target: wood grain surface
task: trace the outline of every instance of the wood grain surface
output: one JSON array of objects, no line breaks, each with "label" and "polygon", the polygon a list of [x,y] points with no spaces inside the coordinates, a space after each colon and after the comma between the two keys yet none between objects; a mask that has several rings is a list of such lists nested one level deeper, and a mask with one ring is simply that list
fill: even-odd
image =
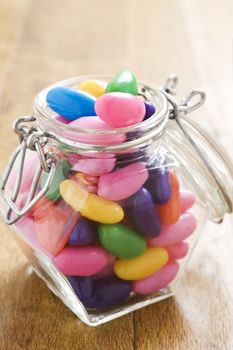
[{"label": "wood grain surface", "polygon": [[[202,87],[208,94],[207,103],[201,112],[194,113],[193,117],[225,145],[233,157],[232,122],[232,65],[233,4],[232,0],[213,1],[209,0],[145,0],[141,1],[133,0],[64,0],[0,0],[0,171],[4,167],[10,154],[18,142],[11,129],[12,121],[18,116],[31,113],[33,98],[40,89],[51,83],[71,76],[95,73],[113,73],[125,67],[131,68],[140,79],[160,85],[170,72],[176,72],[180,78],[179,91],[181,96],[194,87]],[[42,349],[61,350],[98,350],[136,350],[213,350],[233,350],[233,233],[232,216],[227,216],[222,225],[208,224],[182,283],[175,297],[93,329],[83,324],[55,297],[32,271],[15,242],[11,230],[1,222],[0,226],[0,350]]]}]

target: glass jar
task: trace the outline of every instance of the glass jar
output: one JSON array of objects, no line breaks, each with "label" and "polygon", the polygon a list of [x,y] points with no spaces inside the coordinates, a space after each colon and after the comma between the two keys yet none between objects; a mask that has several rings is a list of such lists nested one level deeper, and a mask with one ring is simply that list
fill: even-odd
[{"label": "glass jar", "polygon": [[[20,139],[20,143],[1,178],[1,213],[6,223],[14,225],[15,237],[36,272],[56,295],[85,323],[93,327],[173,295],[177,285],[198,240],[204,224],[208,217],[220,223],[226,213],[232,213],[232,162],[221,148],[195,124],[186,118],[186,114],[197,108],[204,102],[205,96],[203,92],[195,90],[179,105],[175,100],[173,94],[177,78],[171,75],[164,88],[156,88],[140,82],[140,98],[152,102],[156,108],[154,115],[139,124],[125,128],[104,130],[76,129],[62,123],[46,102],[47,93],[56,86],[65,86],[77,89],[80,83],[91,77],[80,77],[60,82],[40,92],[34,101],[32,117],[22,117],[15,122],[14,128]],[[110,76],[96,76],[90,78],[109,81]]]}]

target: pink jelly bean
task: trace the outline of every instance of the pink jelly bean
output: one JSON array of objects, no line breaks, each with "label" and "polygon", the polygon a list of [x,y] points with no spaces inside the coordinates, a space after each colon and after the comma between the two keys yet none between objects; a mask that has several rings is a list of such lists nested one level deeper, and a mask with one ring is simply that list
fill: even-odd
[{"label": "pink jelly bean", "polygon": [[170,261],[161,269],[150,276],[144,279],[136,281],[133,282],[133,291],[136,293],[144,295],[150,294],[162,288],[165,288],[175,277],[179,269],[179,264],[175,261],[172,262]]},{"label": "pink jelly bean", "polygon": [[97,176],[111,172],[114,168],[115,167],[116,159],[114,158],[105,159],[91,158],[85,158],[87,159],[82,158],[84,159],[79,159],[76,164],[72,167],[72,170],[85,173],[86,174]]},{"label": "pink jelly bean", "polygon": [[98,184],[98,179],[99,181],[98,177],[90,175],[85,175],[85,177],[86,181],[87,181],[92,184]]},{"label": "pink jelly bean", "polygon": [[169,256],[170,260],[176,260],[184,258],[187,254],[189,249],[189,247],[188,243],[184,242],[180,242],[175,245],[172,245],[165,248],[167,249]]},{"label": "pink jelly bean", "polygon": [[181,215],[179,219],[175,224],[169,225],[164,225],[160,234],[157,238],[147,239],[149,246],[168,246],[175,245],[180,242],[184,240],[192,234],[196,228],[197,224],[196,218],[190,213],[186,212]]},{"label": "pink jelly bean", "polygon": [[114,272],[114,265],[117,259],[116,257],[110,254],[109,253],[108,264],[94,277],[100,278],[105,277],[112,276]]},{"label": "pink jelly bean", "polygon": [[196,198],[193,192],[190,192],[192,191],[182,189],[181,191],[180,189],[180,207],[181,213],[185,212],[186,211],[192,207],[195,204]]},{"label": "pink jelly bean", "polygon": [[74,136],[75,140],[83,143],[103,145],[108,145],[119,144],[124,142],[126,137],[124,133],[114,133],[106,135],[102,134],[96,134],[95,135],[94,130],[100,130],[107,131],[111,129],[111,127],[102,120],[97,116],[98,117],[84,117],[77,119],[70,123],[70,126],[74,128],[81,129],[90,129],[94,132],[92,134],[88,134],[80,133],[79,134]]},{"label": "pink jelly bean", "polygon": [[66,247],[54,258],[54,262],[59,269],[66,275],[75,276],[91,276],[96,274],[102,270],[106,266],[108,262],[108,255],[101,247],[93,246],[87,246],[85,247]]},{"label": "pink jelly bean", "polygon": [[55,119],[60,122],[64,124],[70,124],[71,121],[61,116],[56,116]]},{"label": "pink jelly bean", "polygon": [[112,127],[117,128],[125,127],[139,123],[144,119],[145,113],[145,103],[135,96],[128,93],[118,92],[114,92],[105,94],[98,98],[95,103],[95,110],[98,116],[106,123]]},{"label": "pink jelly bean", "polygon": [[94,185],[88,185],[87,187],[86,185],[86,190],[89,192],[96,194],[98,191],[98,187]]},{"label": "pink jelly bean", "polygon": [[141,188],[148,178],[148,172],[146,168],[146,163],[142,162],[137,162],[115,171],[111,173],[100,176],[98,186],[98,195],[106,199],[116,201],[121,200],[127,198],[137,192]]},{"label": "pink jelly bean", "polygon": [[[22,179],[21,185],[20,188],[20,192],[29,192],[34,176],[36,170],[39,164],[39,160],[36,152],[28,149],[26,153],[24,164]],[[19,159],[18,159],[15,164],[12,171],[7,183],[7,187],[11,190],[13,190],[18,176],[19,164]]]}]

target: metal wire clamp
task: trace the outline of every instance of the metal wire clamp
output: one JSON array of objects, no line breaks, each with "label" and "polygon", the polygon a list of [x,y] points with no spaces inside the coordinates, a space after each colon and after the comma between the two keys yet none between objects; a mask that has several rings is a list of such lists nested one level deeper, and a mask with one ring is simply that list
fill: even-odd
[{"label": "metal wire clamp", "polygon": [[[19,137],[20,144],[13,153],[6,168],[0,178],[0,199],[2,199],[5,205],[5,210],[2,210],[1,213],[5,222],[10,225],[15,223],[24,215],[44,196],[53,180],[59,161],[57,153],[47,152],[45,147],[49,138],[48,134],[40,130],[36,125],[29,126],[24,123],[34,122],[36,118],[29,116],[24,116],[17,119],[14,123],[13,128],[15,132]],[[23,176],[23,169],[24,171],[26,153],[28,149],[36,152],[39,160],[39,164],[34,174],[30,189],[25,198],[21,199],[21,204],[17,203],[19,197]],[[47,179],[44,185],[40,190],[38,186],[43,172],[48,173]],[[14,171],[15,180],[14,188],[10,189],[7,185],[12,172]],[[13,168],[17,161],[19,161],[18,167],[13,170]]]},{"label": "metal wire clamp", "polygon": [[[222,149],[218,144],[217,148],[215,143],[210,136],[201,129],[197,124],[192,121],[188,121],[183,117],[197,109],[203,105],[206,99],[206,95],[204,91],[196,89],[192,91],[188,94],[186,98],[182,99],[179,104],[172,95],[176,95],[176,87],[178,80],[177,76],[173,74],[168,77],[168,78],[164,86],[160,90],[166,97],[171,107],[169,113],[169,118],[174,120],[177,124],[186,138],[189,142],[200,158],[205,165],[215,182],[217,187],[223,198],[227,207],[227,212],[231,214],[233,210],[231,197],[229,193],[225,190],[222,180],[216,172],[212,164],[204,154],[188,131],[186,130],[185,125],[189,124],[194,127],[197,132],[214,150],[218,154],[220,158],[225,157],[227,160],[228,156]],[[230,170],[233,175],[233,170],[230,166],[231,162],[229,160],[228,164]],[[217,222],[222,223],[222,219]]]}]

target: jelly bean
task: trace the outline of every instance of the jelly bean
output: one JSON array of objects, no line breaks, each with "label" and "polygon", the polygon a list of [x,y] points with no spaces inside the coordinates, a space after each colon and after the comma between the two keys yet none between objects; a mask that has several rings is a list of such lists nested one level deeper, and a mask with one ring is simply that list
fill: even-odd
[{"label": "jelly bean", "polygon": [[[128,165],[129,165],[135,162],[142,161],[147,163],[150,156],[146,151],[145,149],[139,150],[134,150],[130,149],[132,150],[127,150],[127,153],[123,153],[117,154],[118,163],[118,167],[122,167]],[[132,133],[134,136],[134,132],[127,132],[127,138],[129,139],[133,138],[131,137]]]},{"label": "jelly bean", "polygon": [[86,302],[84,306],[91,308],[102,308],[111,307],[119,304],[126,300],[129,296],[131,292],[132,288],[131,283],[126,281],[121,280],[116,277],[105,277],[107,278],[102,278],[96,281],[94,287],[94,293],[93,297]]},{"label": "jelly bean", "polygon": [[197,226],[196,218],[190,213],[186,212],[182,214],[181,214],[180,218],[175,224],[171,225],[165,225],[162,229],[160,236],[156,238],[148,239],[148,242],[149,246],[168,246],[175,245],[184,240],[188,237],[193,233]]},{"label": "jelly bean", "polygon": [[[30,189],[34,176],[35,172],[37,168],[40,164],[38,156],[36,152],[29,149],[28,149],[25,156],[24,165],[22,176],[22,179],[20,187],[20,193],[28,193]],[[18,158],[14,165],[11,173],[7,182],[7,189],[8,187],[10,191],[13,191],[16,181],[20,167],[19,159]]]},{"label": "jelly bean", "polygon": [[179,269],[179,265],[177,262],[173,261],[174,262],[169,262],[162,268],[161,269],[150,276],[141,280],[135,281],[133,283],[133,291],[138,294],[145,295],[150,294],[161,289],[166,287],[176,276]]},{"label": "jelly bean", "polygon": [[124,142],[126,138],[124,133],[118,133],[120,132],[114,133],[108,134],[108,135],[103,133],[99,134],[94,132],[96,130],[100,130],[107,131],[111,130],[111,127],[102,120],[97,116],[98,117],[83,117],[76,120],[70,123],[70,125],[72,128],[81,129],[90,129],[92,130],[91,134],[86,133],[76,133],[72,138],[79,142],[90,144],[105,145],[109,145],[120,144]]},{"label": "jelly bean", "polygon": [[162,268],[167,262],[169,257],[166,249],[159,247],[154,248],[149,248],[145,250],[144,254],[135,258],[127,259],[120,259],[116,261],[114,268],[115,274],[120,278],[124,280],[139,280],[147,277],[151,275]]},{"label": "jelly bean", "polygon": [[169,173],[171,188],[171,195],[169,201],[165,204],[158,204],[157,203],[156,208],[158,212],[160,220],[162,224],[172,224],[176,223],[179,218],[180,214],[180,200],[179,187],[179,183],[176,175],[174,171]]},{"label": "jelly bean", "polygon": [[82,245],[87,245],[91,244],[95,242],[97,237],[96,236],[97,227],[95,223],[83,217],[80,217],[78,221],[75,225],[71,233],[67,242],[67,244],[71,246]]},{"label": "jelly bean", "polygon": [[192,207],[195,204],[196,198],[193,192],[186,190],[182,189],[180,192],[180,209],[181,213],[182,213],[186,211]]},{"label": "jelly bean", "polygon": [[130,229],[125,226],[121,224],[113,224],[109,225],[101,224],[98,229],[99,237],[101,244],[108,252],[113,254],[118,257],[123,258],[131,258],[136,257],[143,254],[147,246],[145,239],[135,231]]},{"label": "jelly bean", "polygon": [[108,255],[102,248],[95,246],[87,246],[83,247],[66,247],[54,258],[54,262],[56,266],[60,269],[60,271],[66,275],[75,276],[91,276],[97,273],[102,270],[108,261]]},{"label": "jelly bean", "polygon": [[170,260],[176,260],[184,258],[187,254],[189,249],[189,247],[188,243],[184,242],[181,242],[171,246],[166,247],[167,250],[169,255]]},{"label": "jelly bean", "polygon": [[111,172],[114,168],[115,167],[116,159],[114,158],[105,159],[91,158],[82,158],[84,159],[79,159],[76,164],[72,167],[72,170],[85,173],[85,174],[89,174],[95,176],[99,176],[103,174]]},{"label": "jelly bean", "polygon": [[88,191],[87,191],[77,184],[75,181],[71,180],[64,180],[60,185],[60,191],[61,195],[63,198],[75,211],[80,212],[86,203],[89,195]]},{"label": "jelly bean", "polygon": [[62,204],[56,206],[48,200],[47,203],[43,201],[43,206],[37,207],[37,209],[34,208],[34,220],[36,233],[38,242],[45,251],[49,252],[54,255],[58,254],[65,246],[71,232],[79,217],[79,215],[72,210],[69,206]]},{"label": "jelly bean", "polygon": [[93,297],[93,284],[92,277],[82,277],[72,276],[68,276],[67,278],[71,285],[75,293],[78,297],[80,301],[84,304]]},{"label": "jelly bean", "polygon": [[154,206],[153,198],[150,192],[146,188],[142,187],[141,189],[132,196],[125,200],[123,205],[125,209],[127,214],[130,218],[133,224],[138,231],[139,232],[146,237],[154,237],[158,236],[161,230],[161,226],[159,218],[155,207]]},{"label": "jelly bean", "polygon": [[119,92],[105,94],[96,100],[95,107],[96,114],[106,123],[112,127],[116,128],[120,128],[125,127],[139,123],[142,121],[145,115],[145,106],[143,102],[135,96],[127,93]]},{"label": "jelly bean", "polygon": [[88,186],[86,187],[87,191],[92,193],[97,194],[98,190],[98,187],[93,185],[92,186]]},{"label": "jelly bean", "polygon": [[94,276],[95,278],[108,277],[113,275],[114,273],[114,265],[117,259],[116,257],[110,254],[109,255],[108,260],[108,264],[97,274]]},{"label": "jelly bean", "polygon": [[92,220],[102,223],[110,224],[120,222],[124,216],[124,212],[120,205],[111,201],[101,198],[94,194],[88,192],[80,187],[78,184],[71,180],[66,180],[61,183],[60,187],[60,191],[63,198],[75,211],[79,211],[85,217]]},{"label": "jelly bean", "polygon": [[108,174],[101,175],[99,179],[98,188],[98,194],[102,197],[110,200],[114,200],[118,201],[126,198],[133,195],[135,193],[141,188],[146,181],[148,177],[148,173],[146,167],[146,163],[142,162],[138,162],[127,166],[123,168]]},{"label": "jelly bean", "polygon": [[99,179],[98,178],[97,176],[89,175],[86,174],[84,175],[87,181],[92,184],[98,184]]},{"label": "jelly bean", "polygon": [[[70,164],[65,160],[60,160],[60,163],[57,168],[52,182],[49,187],[49,189],[46,194],[46,195],[50,200],[55,201],[60,198],[60,193],[59,186],[62,181],[66,178],[69,172],[70,168]],[[43,177],[42,178],[41,185],[43,186],[45,185],[48,178],[48,173],[44,173]]]},{"label": "jelly bean", "polygon": [[148,169],[149,167],[149,177],[147,182],[145,186],[148,188],[152,195],[155,203],[162,204],[163,204],[167,203],[171,195],[171,187],[170,182],[169,173],[166,167],[166,163],[164,157],[160,155],[158,155],[153,164],[149,164]]},{"label": "jelly bean", "polygon": [[[92,182],[88,181],[85,175],[86,174],[81,173],[77,173],[75,177],[77,178],[80,184],[82,183],[84,185],[90,185],[91,183]],[[95,176],[94,179],[96,179]]]},{"label": "jelly bean", "polygon": [[85,174],[79,173],[78,173],[74,176],[70,176],[69,179],[71,179],[78,182],[78,183],[81,187],[85,189],[89,192],[96,193],[98,192],[98,188],[96,182],[95,184],[91,183],[90,182],[86,180]]},{"label": "jelly bean", "polygon": [[126,92],[135,95],[137,95],[138,91],[138,86],[137,81],[135,77],[131,71],[127,70],[120,71],[108,84],[106,89],[106,93],[113,92]]},{"label": "jelly bean", "polygon": [[155,114],[156,110],[154,105],[150,102],[147,101],[143,103],[145,103],[146,112],[145,113],[144,120],[146,120],[151,117],[151,116]]},{"label": "jelly bean", "polygon": [[57,113],[65,118],[70,120],[74,120],[80,117],[85,116],[95,116],[96,114],[94,108],[95,98],[88,94],[70,88],[59,86],[50,90],[47,95],[47,102],[50,108]]},{"label": "jelly bean", "polygon": [[104,94],[106,89],[107,83],[103,81],[99,80],[85,80],[79,84],[78,89],[86,92],[87,93],[96,97],[98,97]]},{"label": "jelly bean", "polygon": [[55,119],[60,122],[64,124],[70,124],[71,121],[70,120],[65,118],[61,116],[56,116]]}]

